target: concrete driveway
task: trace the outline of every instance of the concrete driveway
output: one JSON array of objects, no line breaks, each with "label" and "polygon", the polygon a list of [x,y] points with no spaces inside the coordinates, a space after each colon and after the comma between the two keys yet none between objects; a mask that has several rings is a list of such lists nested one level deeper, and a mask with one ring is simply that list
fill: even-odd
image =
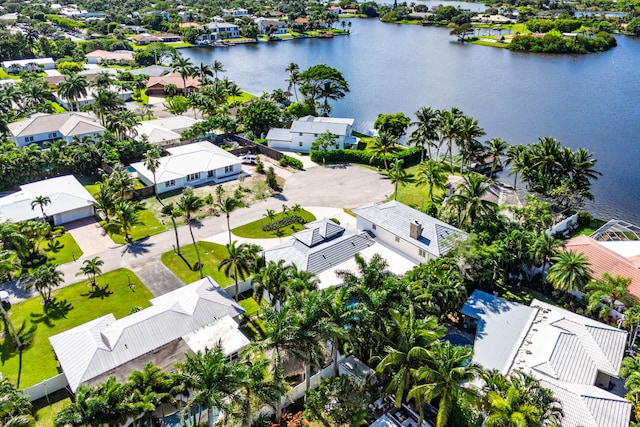
[{"label": "concrete driveway", "polygon": [[101,252],[108,248],[116,247],[116,245],[94,218],[85,218],[83,219],[66,224],[66,229],[73,237],[78,245],[82,249],[84,257]]},{"label": "concrete driveway", "polygon": [[288,201],[306,206],[320,206],[342,208],[355,208],[369,203],[383,201],[393,194],[393,185],[388,179],[375,171],[358,165],[329,165],[325,167],[314,167],[302,172],[295,173],[287,180],[284,188],[283,195]]}]

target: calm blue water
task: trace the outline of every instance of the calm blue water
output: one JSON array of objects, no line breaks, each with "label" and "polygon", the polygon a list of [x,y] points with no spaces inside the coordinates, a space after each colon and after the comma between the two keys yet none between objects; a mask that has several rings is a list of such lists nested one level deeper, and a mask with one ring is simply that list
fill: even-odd
[{"label": "calm blue water", "polygon": [[257,94],[287,87],[285,66],[294,61],[302,69],[322,62],[342,71],[352,90],[344,99],[333,103],[333,116],[356,118],[355,128],[360,131],[370,130],[378,114],[401,112],[411,116],[420,107],[449,108],[456,106],[478,119],[487,132],[487,139],[500,136],[510,143],[532,143],[540,137],[553,136],[572,148],[584,147],[594,152],[599,161],[598,168],[604,175],[593,187],[596,203],[588,209],[605,219],[616,217],[640,224],[640,196],[637,167],[640,162],[640,38],[617,36],[619,46],[603,54],[585,55],[540,55],[515,53],[502,49],[456,43],[445,28],[384,24],[376,20],[352,19],[351,35],[327,39],[309,39],[241,46],[224,49],[196,48],[181,51],[196,63],[220,60],[225,66],[225,75],[247,91]]}]

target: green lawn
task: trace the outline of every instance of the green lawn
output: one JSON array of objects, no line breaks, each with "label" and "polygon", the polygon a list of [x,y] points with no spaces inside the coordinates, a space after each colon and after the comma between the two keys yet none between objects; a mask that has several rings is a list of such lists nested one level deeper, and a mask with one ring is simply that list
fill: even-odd
[{"label": "green lawn", "polygon": [[20,78],[19,75],[15,74],[10,74],[0,68],[0,79],[18,79]]},{"label": "green lawn", "polygon": [[[136,241],[153,235],[161,233],[168,229],[155,217],[151,211],[146,208],[140,211],[140,218],[141,224],[132,227],[131,232],[130,231],[132,241]],[[114,242],[120,244],[126,244],[126,242],[123,235],[108,230],[107,232]],[[101,221],[100,223],[105,229],[105,221]]]},{"label": "green lawn", "polygon": [[52,106],[54,110],[54,113],[63,113],[67,112],[67,110],[59,104],[56,102],[52,102]]},{"label": "green lawn", "polygon": [[580,227],[574,230],[570,234],[570,238],[572,238],[580,235],[584,235],[589,236],[592,234],[606,223],[606,221],[599,220],[594,218],[588,225],[584,227]]},{"label": "green lawn", "polygon": [[[223,287],[233,284],[234,280],[225,276],[226,275],[218,270],[218,263],[228,256],[228,251],[224,245],[208,242],[201,241],[197,243],[203,265],[203,274],[206,276],[211,276],[217,283]],[[192,271],[185,261],[172,250],[162,254],[162,262],[182,280],[187,284],[200,280],[199,271]],[[182,256],[193,266],[197,261],[197,257],[193,245],[191,243],[181,246]]]},{"label": "green lawn", "polygon": [[[262,230],[262,226],[269,224],[270,220],[265,217],[264,218],[248,223],[236,228],[232,229],[233,234],[240,237],[251,238],[271,238],[289,236],[294,233],[305,228],[302,224],[296,224],[284,227],[278,230],[266,232]],[[316,220],[315,216],[306,210],[302,209],[299,214],[306,222],[310,222]],[[276,221],[286,216],[281,212],[276,214],[275,221]]]},{"label": "green lawn", "polygon": [[[404,186],[400,185],[398,189],[398,193],[397,200],[409,206],[422,210],[426,202],[430,202],[429,193],[429,188],[425,185],[420,185],[414,182],[415,183],[410,183]],[[442,197],[446,191],[444,190],[433,189],[433,197]],[[406,169],[407,173],[412,176],[418,171],[418,165]]]},{"label": "green lawn", "polygon": [[558,302],[551,299],[547,296],[539,292],[524,286],[518,287],[498,287],[499,296],[506,300],[520,303],[528,306],[534,298],[547,303],[555,305],[558,305]]},{"label": "green lawn", "polygon": [[227,98],[227,104],[231,104],[235,102],[240,102],[244,103],[252,99],[256,98],[256,96],[251,94],[247,92],[242,91],[240,96],[232,97],[231,96]]},{"label": "green lawn", "polygon": [[58,238],[54,239],[53,250],[49,241],[43,243],[41,247],[46,251],[48,260],[58,265],[73,261],[81,256],[83,252],[80,248],[71,234],[67,232]]},{"label": "green lawn", "polygon": [[[48,338],[49,337],[112,312],[117,319],[126,316],[135,306],[144,308],[150,306],[149,301],[153,296],[132,271],[119,269],[100,276],[97,281],[99,290],[93,291],[87,286],[87,280],[78,283],[53,292],[54,301],[45,308],[42,304],[42,299],[38,296],[14,305],[10,311],[11,320],[21,336],[29,345],[23,353],[23,363],[21,387],[27,387],[58,374],[57,362]],[[19,358],[13,340],[5,339],[0,347],[0,371],[4,377],[15,379],[17,375]],[[129,288],[128,275],[133,286]]]},{"label": "green lawn", "polygon": [[64,398],[59,400],[45,406],[39,407],[34,407],[35,412],[34,416],[36,420],[34,427],[49,427],[53,425],[56,414],[63,409],[71,404],[71,400],[68,396]]},{"label": "green lawn", "polygon": [[265,329],[264,322],[259,317],[255,317],[259,314],[260,306],[252,296],[239,300],[239,305],[246,310],[244,315],[248,320],[245,324],[241,326],[241,330],[251,341],[255,341],[263,339],[266,331]]}]

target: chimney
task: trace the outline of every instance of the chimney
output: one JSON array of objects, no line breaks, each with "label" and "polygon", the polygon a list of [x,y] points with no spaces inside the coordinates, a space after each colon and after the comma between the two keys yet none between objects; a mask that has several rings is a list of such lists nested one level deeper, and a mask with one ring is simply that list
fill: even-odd
[{"label": "chimney", "polygon": [[419,239],[422,233],[423,229],[422,225],[416,220],[410,223],[410,227],[409,234],[411,238],[415,239]]}]

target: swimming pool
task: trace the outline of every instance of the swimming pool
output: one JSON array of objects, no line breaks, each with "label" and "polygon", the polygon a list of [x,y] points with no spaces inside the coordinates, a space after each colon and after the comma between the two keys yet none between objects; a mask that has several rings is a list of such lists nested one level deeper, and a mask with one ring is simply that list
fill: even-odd
[{"label": "swimming pool", "polygon": [[473,342],[469,339],[461,335],[455,334],[446,334],[442,339],[447,341],[451,343],[452,345],[457,346],[473,346]]}]

